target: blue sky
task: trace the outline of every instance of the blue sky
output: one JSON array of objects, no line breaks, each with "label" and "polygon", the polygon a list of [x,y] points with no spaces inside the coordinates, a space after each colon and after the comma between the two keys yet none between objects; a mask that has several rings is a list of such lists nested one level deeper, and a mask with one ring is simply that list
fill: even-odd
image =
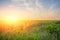
[{"label": "blue sky", "polygon": [[[21,13],[21,14],[17,14],[20,15],[22,14],[22,15],[21,17],[23,18],[23,16],[27,18],[27,17],[33,19],[39,19],[46,20],[44,19],[49,20],[53,20],[51,19],[55,20],[58,19],[56,20],[60,20],[59,16],[60,18],[60,0],[0,0],[0,7],[1,9],[0,10],[0,15],[2,13],[1,10],[5,10],[3,9],[5,8],[9,8],[7,7],[12,8],[14,7],[14,9],[17,8],[18,9],[19,7],[20,11],[22,8],[22,12],[24,10],[27,12],[25,16],[24,14]],[[5,14],[5,13],[4,12],[4,14]],[[8,12],[8,14],[9,14],[9,13]],[[6,15],[7,15],[7,14],[6,13]],[[11,15],[12,15],[12,14],[11,13]],[[2,14],[2,16],[3,16],[3,15]],[[1,16],[1,18],[2,18],[2,17]]]}]

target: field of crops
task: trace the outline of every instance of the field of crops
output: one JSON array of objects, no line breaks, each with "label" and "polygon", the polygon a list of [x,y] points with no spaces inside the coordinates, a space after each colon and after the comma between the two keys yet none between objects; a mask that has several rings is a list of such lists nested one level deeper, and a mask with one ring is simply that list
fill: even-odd
[{"label": "field of crops", "polygon": [[[33,20],[31,21],[35,24],[31,24],[30,22],[31,25],[25,29],[20,29],[22,30],[17,31],[18,29],[14,31],[10,30],[13,32],[6,32],[9,30],[5,31],[0,31],[0,40],[60,40],[60,21],[58,20],[42,20],[44,21],[38,20]],[[0,27],[0,29],[1,29],[1,28]]]}]

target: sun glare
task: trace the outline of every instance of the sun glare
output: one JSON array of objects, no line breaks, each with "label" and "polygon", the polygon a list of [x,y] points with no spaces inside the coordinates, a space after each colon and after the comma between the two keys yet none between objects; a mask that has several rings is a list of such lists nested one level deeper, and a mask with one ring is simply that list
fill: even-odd
[{"label": "sun glare", "polygon": [[7,21],[13,22],[17,19],[11,17],[7,19],[9,20]]},{"label": "sun glare", "polygon": [[12,24],[16,24],[17,23],[17,19],[14,17],[8,17],[7,19],[6,17],[5,24],[11,25]]}]

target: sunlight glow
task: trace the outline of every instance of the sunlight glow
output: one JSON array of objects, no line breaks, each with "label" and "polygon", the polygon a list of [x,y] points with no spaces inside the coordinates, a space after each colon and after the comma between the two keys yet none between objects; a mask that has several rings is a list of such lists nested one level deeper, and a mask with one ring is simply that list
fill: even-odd
[{"label": "sunlight glow", "polygon": [[17,19],[10,17],[12,18],[8,18],[8,21],[13,22]]},{"label": "sunlight glow", "polygon": [[6,25],[16,25],[18,21],[17,21],[16,17],[7,17],[7,19],[6,17],[4,21]]}]

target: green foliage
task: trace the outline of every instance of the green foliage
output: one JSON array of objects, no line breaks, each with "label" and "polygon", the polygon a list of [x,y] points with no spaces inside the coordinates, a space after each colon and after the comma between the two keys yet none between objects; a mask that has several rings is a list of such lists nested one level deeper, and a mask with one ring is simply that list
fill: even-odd
[{"label": "green foliage", "polygon": [[[60,21],[39,21],[38,19],[37,21],[34,20],[34,22],[35,24],[31,26],[31,28],[28,28],[28,29],[27,28],[25,32],[18,32],[16,33],[16,32],[13,32],[12,34],[9,34],[10,33],[4,32],[4,31],[0,32],[0,40],[60,40]],[[35,22],[36,22],[36,23]]]}]

